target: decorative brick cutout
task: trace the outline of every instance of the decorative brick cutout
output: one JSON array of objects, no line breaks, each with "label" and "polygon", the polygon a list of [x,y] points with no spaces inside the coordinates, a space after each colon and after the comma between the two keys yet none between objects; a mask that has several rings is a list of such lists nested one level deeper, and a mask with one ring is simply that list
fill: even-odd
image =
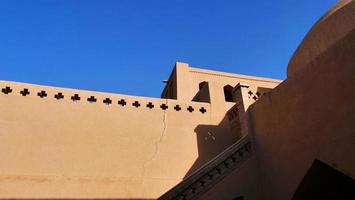
[{"label": "decorative brick cutout", "polygon": [[203,180],[199,181],[199,182],[202,188],[203,187],[204,187],[206,183],[206,181],[204,180]]},{"label": "decorative brick cutout", "polygon": [[29,90],[26,88],[25,88],[21,91],[19,92],[23,95],[21,96],[26,96],[30,94]]},{"label": "decorative brick cutout", "polygon": [[37,93],[37,95],[41,98],[47,97],[47,95],[46,91],[43,90]]},{"label": "decorative brick cutout", "polygon": [[163,110],[169,109],[167,108],[169,107],[165,104],[163,104],[159,107]]},{"label": "decorative brick cutout", "polygon": [[260,97],[261,95],[261,93],[257,92],[256,93],[257,97]]},{"label": "decorative brick cutout", "polygon": [[72,101],[79,101],[81,99],[79,95],[77,94],[75,94],[71,97]]},{"label": "decorative brick cutout", "polygon": [[154,106],[152,102],[149,102],[146,106],[151,109],[155,107]]},{"label": "decorative brick cutout", "polygon": [[181,109],[182,108],[178,105],[177,105],[173,108],[177,111],[180,111]]},{"label": "decorative brick cutout", "polygon": [[124,106],[128,103],[123,99],[122,99],[118,101],[118,104],[122,106]]},{"label": "decorative brick cutout", "polygon": [[253,98],[255,101],[259,98],[258,97],[254,95]]},{"label": "decorative brick cutout", "polygon": [[194,111],[194,108],[191,106],[190,105],[187,109],[190,113]]},{"label": "decorative brick cutout", "polygon": [[103,104],[104,102],[107,106],[108,105],[112,103],[112,100],[109,98],[105,98],[103,101]]},{"label": "decorative brick cutout", "polygon": [[4,87],[6,88],[2,88],[2,92],[5,94],[13,93],[12,92],[13,90],[8,86]]},{"label": "decorative brick cutout", "polygon": [[248,94],[251,96],[253,93],[253,92],[249,90]]},{"label": "decorative brick cutout", "polygon": [[200,110],[201,113],[203,114],[208,111],[203,107],[201,107]]},{"label": "decorative brick cutout", "polygon": [[136,107],[136,108],[140,107],[140,103],[138,101],[134,101],[136,102],[132,103],[132,106]]},{"label": "decorative brick cutout", "polygon": [[93,96],[89,96],[91,97],[87,98],[87,101],[91,103],[97,102],[97,99]]},{"label": "decorative brick cutout", "polygon": [[61,99],[64,99],[64,95],[60,92],[57,94],[53,96],[58,100]]}]

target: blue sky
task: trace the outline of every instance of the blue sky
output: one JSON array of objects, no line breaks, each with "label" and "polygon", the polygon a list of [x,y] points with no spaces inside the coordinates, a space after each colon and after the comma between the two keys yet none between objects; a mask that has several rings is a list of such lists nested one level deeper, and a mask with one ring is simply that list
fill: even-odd
[{"label": "blue sky", "polygon": [[176,61],[188,62],[191,66],[229,72],[281,79],[286,79],[286,67],[289,59],[296,48],[312,25],[334,4],[337,0],[312,0],[224,1],[162,0],[158,1],[134,0],[99,1],[79,0],[8,1],[2,0],[0,4],[0,80],[8,80],[63,87],[145,96],[158,97],[164,85],[161,80],[167,79]]}]

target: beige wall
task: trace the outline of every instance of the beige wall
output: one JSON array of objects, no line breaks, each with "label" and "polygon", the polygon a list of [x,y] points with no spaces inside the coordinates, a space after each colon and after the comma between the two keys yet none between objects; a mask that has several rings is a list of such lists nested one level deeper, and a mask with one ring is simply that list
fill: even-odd
[{"label": "beige wall", "polygon": [[[21,83],[0,81],[0,89],[11,88],[12,92],[8,94],[0,93],[0,142],[0,156],[3,161],[0,165],[0,198],[142,198],[146,199],[157,198],[240,138],[241,134],[232,130],[232,125],[225,115],[236,103],[224,101],[223,88],[225,84],[236,85],[241,79],[254,86],[254,93],[258,90],[257,86],[274,87],[279,81],[217,72],[213,75],[201,73],[203,70],[191,68],[185,63],[177,63],[169,80],[173,91],[165,91],[172,97],[176,96],[176,99],[159,99],[50,87]],[[198,91],[198,86],[201,81],[208,81],[208,87],[202,91],[203,98],[211,97],[208,103],[191,101]],[[42,90],[47,93],[47,97],[41,98],[36,94]],[[58,100],[53,97],[60,91],[65,98]],[[74,102],[70,97],[77,93],[81,99]],[[19,93],[25,88],[29,90],[29,95],[23,96]],[[94,95],[98,102],[90,103],[86,100]],[[117,103],[121,98],[125,100],[127,105],[123,107]],[[102,102],[108,97],[113,103],[108,105]],[[150,101],[155,107],[151,109],[145,107]],[[136,100],[141,104],[138,108],[132,105]],[[169,109],[163,110],[159,107],[165,103]],[[194,108],[193,113],[186,110],[190,105]],[[180,105],[181,111],[174,110],[175,105]],[[206,113],[199,111],[203,107]]]},{"label": "beige wall", "polygon": [[355,31],[353,31],[329,49],[308,65],[289,77],[285,81],[254,103],[247,112],[249,116],[249,131],[254,139],[253,146],[255,150],[256,160],[251,159],[240,168],[224,179],[204,195],[202,199],[231,199],[242,195],[247,199],[257,199],[278,200],[291,199],[298,186],[315,159],[320,160],[351,177],[355,179],[355,157],[353,156],[355,144],[355,127],[354,123],[355,115],[355,83],[355,59],[354,55],[355,49]]},{"label": "beige wall", "polygon": [[355,179],[355,159],[354,155],[355,139],[355,83],[355,59],[354,55],[355,49],[355,30],[345,37],[339,41],[307,66],[291,76],[268,94],[253,105],[250,110],[252,132],[255,139],[255,145],[261,169],[261,179],[263,186],[265,199],[279,200],[290,199],[307,171],[315,159],[319,159]]},{"label": "beige wall", "polygon": [[[0,167],[0,197],[115,197],[154,198],[181,180],[185,175],[198,156],[197,139],[194,128],[200,124],[207,124],[209,120],[210,106],[204,103],[193,103],[185,104],[172,100],[154,99],[72,90],[6,82],[0,82],[1,87],[10,86],[14,91],[10,94],[0,94],[1,113],[0,120],[0,139],[2,143],[0,153],[2,160]],[[81,94],[81,101],[73,102],[67,98],[75,93]],[[48,92],[48,97],[42,99],[35,94],[42,89]],[[87,103],[86,98],[94,94],[99,101],[96,103]],[[19,91],[26,87],[32,93],[28,96],[20,96]],[[56,92],[63,92],[65,100],[57,100],[53,97]],[[110,105],[103,104],[102,100],[109,96],[114,102]],[[120,106],[116,102],[122,98],[128,102],[124,108]],[[165,112],[158,107],[164,102],[170,107]],[[149,102],[155,103],[155,108],[151,109],[144,107]],[[138,108],[131,105],[137,99],[142,106]],[[172,108],[177,104],[181,106],[182,110],[178,112]],[[190,105],[194,107],[195,111],[191,113],[185,109]],[[202,114],[199,110],[202,106],[208,111]],[[228,145],[220,143],[218,145]]]},{"label": "beige wall", "polygon": [[320,160],[351,177],[355,179],[355,158],[353,154],[355,145],[355,93],[355,59],[354,55],[355,49],[355,33],[353,20],[355,7],[354,1],[340,1],[315,25],[297,50],[288,67],[288,78],[283,82],[252,105],[247,112],[249,120],[249,132],[254,139],[255,157],[247,162],[238,170],[224,179],[204,195],[202,199],[232,199],[239,196],[243,196],[247,199],[256,199],[279,200],[291,199],[298,186],[316,158]]},{"label": "beige wall", "polygon": [[[200,83],[205,81],[209,83],[210,87],[214,89],[215,96],[211,97],[211,99],[218,99],[223,105],[224,99],[223,87],[227,85],[234,87],[239,83],[247,84],[252,88],[262,87],[265,88],[273,88],[283,81],[280,80],[242,75],[222,72],[191,67],[186,63],[176,62],[175,69],[170,77],[169,82],[176,83],[178,92],[177,99],[183,101],[191,101],[198,92]],[[167,86],[162,94],[162,97],[172,98],[174,97],[167,97],[164,92],[169,89]],[[177,78],[175,80],[174,76],[175,72],[177,74]]]},{"label": "beige wall", "polygon": [[[241,83],[249,85],[249,90],[253,92],[253,94],[250,98],[254,97],[257,91],[264,93],[268,88],[274,88],[283,81],[280,80],[242,75],[202,69],[191,67],[186,63],[177,62],[168,82],[162,94],[162,98],[169,98],[174,99],[174,96],[170,96],[166,94],[174,94],[177,89],[177,100],[185,102],[191,102],[199,93],[199,84],[203,82],[208,82],[208,90],[211,107],[212,120],[216,123],[223,119],[226,112],[233,104],[225,101],[224,91],[223,87],[228,85],[235,87],[239,83]],[[174,92],[169,92],[170,85],[177,86],[172,88]]]},{"label": "beige wall", "polygon": [[[10,86],[13,92],[9,94],[0,93],[0,140],[2,144],[0,148],[0,156],[2,160],[0,167],[0,198],[52,198],[156,198],[183,179],[186,175],[237,140],[239,136],[229,131],[229,124],[220,125],[211,121],[211,109],[209,103],[187,102],[181,102],[173,100],[146,98],[75,90],[1,81],[1,89]],[[73,102],[69,97],[77,93],[81,96],[81,101]],[[54,95],[59,92],[63,92],[65,98],[61,100],[54,99]],[[97,103],[90,103],[85,100],[93,94],[97,99]],[[41,99],[36,93],[44,89],[48,96]],[[29,89],[30,95],[22,96],[19,92],[25,88]],[[107,96],[114,102],[109,105],[101,103]],[[121,99],[125,99],[128,104],[122,107],[116,103]],[[155,106],[152,110],[146,107],[147,102],[152,102]],[[168,105],[168,109],[164,112],[159,106],[164,103]],[[136,100],[140,102],[141,107],[137,108],[131,105]],[[178,112],[172,108],[178,104],[182,109]],[[191,105],[195,110],[191,113],[186,109]],[[203,114],[198,110],[203,107],[207,111]]]}]

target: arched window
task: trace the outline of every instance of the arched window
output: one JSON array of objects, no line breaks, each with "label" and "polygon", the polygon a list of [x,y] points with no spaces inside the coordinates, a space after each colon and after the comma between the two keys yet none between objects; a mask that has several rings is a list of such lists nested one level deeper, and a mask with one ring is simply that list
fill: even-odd
[{"label": "arched window", "polygon": [[204,81],[199,83],[199,90],[193,98],[192,101],[201,102],[210,102],[210,98],[209,87],[208,82]]},{"label": "arched window", "polygon": [[234,102],[233,99],[232,90],[233,92],[233,87],[231,85],[227,85],[225,86],[224,87],[224,91],[225,101],[228,102]]}]

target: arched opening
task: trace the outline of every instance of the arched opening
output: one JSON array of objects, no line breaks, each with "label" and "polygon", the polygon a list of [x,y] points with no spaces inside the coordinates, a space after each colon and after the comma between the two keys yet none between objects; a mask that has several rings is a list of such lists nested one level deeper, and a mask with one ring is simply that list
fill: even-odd
[{"label": "arched opening", "polygon": [[225,101],[228,102],[234,102],[233,99],[233,93],[232,95],[233,87],[231,85],[227,85],[225,86],[224,87],[224,91]]},{"label": "arched opening", "polygon": [[200,91],[204,86],[208,84],[208,82],[204,81],[202,82],[201,83],[200,81],[199,86]]},{"label": "arched opening", "polygon": [[192,101],[201,102],[210,102],[210,98],[209,87],[208,82],[204,81],[199,83],[199,90],[193,98]]}]

